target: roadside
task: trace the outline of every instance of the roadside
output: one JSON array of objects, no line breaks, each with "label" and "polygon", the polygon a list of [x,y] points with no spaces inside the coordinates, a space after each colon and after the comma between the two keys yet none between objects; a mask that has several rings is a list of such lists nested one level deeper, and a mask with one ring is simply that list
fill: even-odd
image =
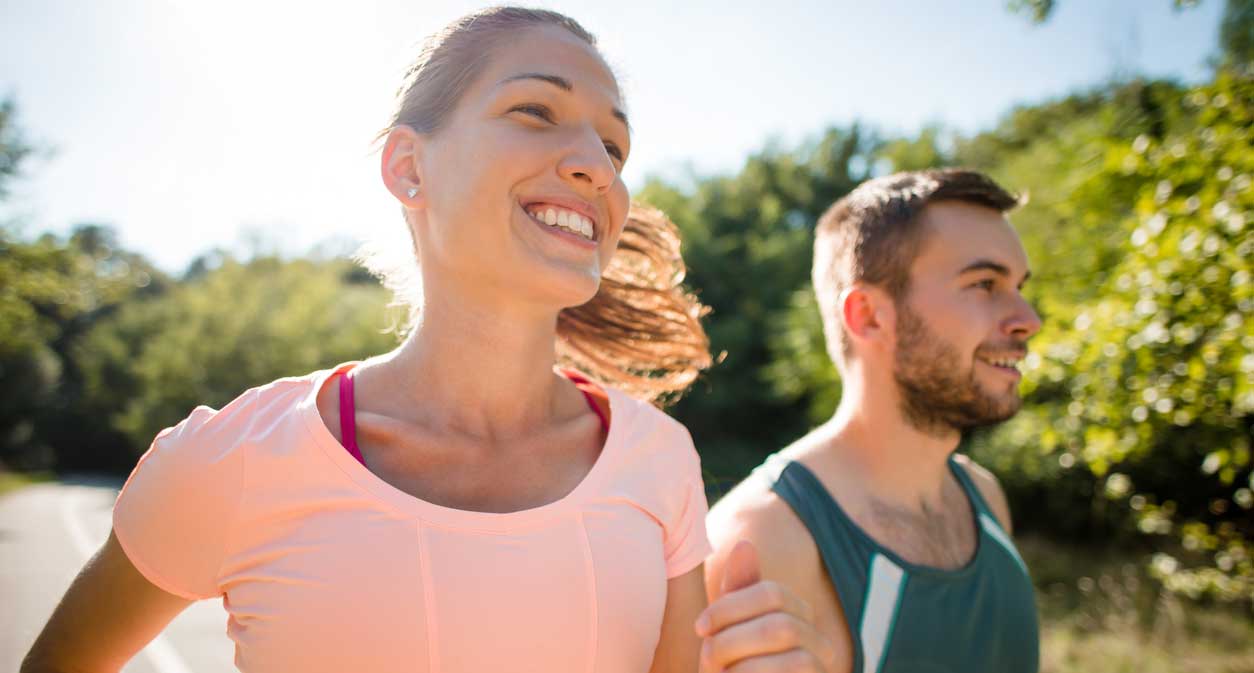
[{"label": "roadside", "polygon": [[[111,525],[111,510],[121,483],[118,479],[82,476],[57,482],[5,479],[5,490],[0,496],[0,596],[4,596],[4,609],[0,611],[0,671],[17,671],[21,660],[67,587],[84,563],[107,538]],[[226,614],[219,601],[201,601],[178,616],[162,634],[123,669],[124,673],[226,673],[234,670],[233,645],[225,634]]]}]

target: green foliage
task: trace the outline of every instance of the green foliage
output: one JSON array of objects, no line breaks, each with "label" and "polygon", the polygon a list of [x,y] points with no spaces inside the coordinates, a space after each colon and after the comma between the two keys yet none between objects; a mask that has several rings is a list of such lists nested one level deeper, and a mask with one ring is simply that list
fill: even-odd
[{"label": "green foliage", "polygon": [[[1033,344],[1024,383],[1025,408],[1013,421],[971,439],[969,450],[1002,478],[1021,526],[1075,539],[1149,533],[1164,553],[1153,566],[1169,587],[1195,595],[1250,599],[1250,414],[1254,371],[1251,280],[1251,160],[1250,79],[1234,70],[1220,73],[1213,84],[1189,90],[1164,82],[1134,82],[1014,111],[995,129],[971,138],[954,138],[952,154],[934,160],[976,167],[1032,197],[1013,216],[1035,270],[1027,293],[1045,317],[1045,327]],[[772,356],[762,372],[777,398],[803,406],[810,424],[828,418],[838,399],[838,378],[826,355],[817,308],[808,286],[801,286],[777,318],[767,340]],[[911,156],[909,140],[880,144],[881,155]],[[913,144],[936,146],[935,139],[919,138]]]},{"label": "green foliage", "polygon": [[[8,227],[0,227],[0,433],[0,461],[28,469],[61,465],[51,448],[70,433],[73,446],[108,443],[106,428],[100,421],[80,414],[81,372],[69,353],[86,332],[125,302],[162,292],[168,281],[139,256],[117,250],[110,229],[91,225],[79,227],[66,241],[48,234],[32,242],[22,242]],[[79,467],[103,467],[117,463],[87,461]]]},{"label": "green foliage", "polygon": [[7,197],[7,187],[9,182],[20,174],[20,168],[23,162],[31,153],[32,148],[23,138],[16,124],[16,106],[12,100],[0,101],[0,199]]},{"label": "green foliage", "polygon": [[[1011,11],[1028,15],[1033,23],[1043,23],[1051,16],[1057,5],[1056,0],[1008,0],[1007,5]],[[1176,10],[1194,7],[1200,4],[1201,0],[1172,0],[1173,6]]]},{"label": "green foliage", "polygon": [[839,403],[841,392],[840,376],[828,353],[818,304],[812,286],[808,283],[793,294],[787,308],[778,314],[776,328],[768,337],[768,345],[773,357],[763,373],[777,396],[790,401],[805,400],[805,420],[811,427],[829,419]]},{"label": "green foliage", "polygon": [[1130,143],[1109,142],[1100,171],[1088,186],[1098,193],[1133,193],[1133,213],[1120,224],[1126,236],[1120,247],[1121,257],[1100,287],[1099,297],[1085,304],[1069,329],[1046,334],[1036,348],[1044,354],[1028,380],[1065,386],[1071,401],[1043,408],[1026,418],[1037,422],[1044,450],[1053,444],[1104,480],[1104,496],[1131,505],[1143,533],[1178,533],[1183,547],[1209,562],[1189,573],[1167,556],[1155,564],[1171,585],[1195,594],[1210,592],[1220,597],[1254,599],[1254,560],[1248,543],[1254,535],[1250,442],[1254,419],[1254,186],[1254,136],[1254,79],[1229,71],[1182,98],[1194,117],[1158,140],[1142,134]]},{"label": "green foliage", "polygon": [[111,425],[126,436],[133,451],[143,450],[158,431],[180,420],[199,404],[219,407],[250,387],[385,351],[396,345],[396,336],[385,332],[388,294],[375,283],[360,283],[351,262],[259,258],[244,264],[227,258],[214,268],[201,267],[200,276],[151,301],[133,303],[93,330],[74,353],[84,368],[86,397],[92,406],[110,417]]},{"label": "green foliage", "polygon": [[[1096,157],[1073,175],[1069,191],[1041,202],[1034,218],[1015,217],[1041,276],[1032,294],[1047,318],[1041,334],[1034,340],[1023,387],[1028,405],[1014,420],[975,441],[973,453],[1000,474],[1020,516],[1058,534],[1099,536],[1122,530],[1123,521],[1160,540],[1155,570],[1173,590],[1228,599],[1254,599],[1249,543],[1251,536],[1250,454],[1254,329],[1250,276],[1254,245],[1248,221],[1254,220],[1254,194],[1251,190],[1251,80],[1248,74],[1225,70],[1210,84],[1189,91],[1169,89],[1157,93],[1162,124],[1131,123],[1116,132],[1090,138]],[[1063,238],[1041,238],[1033,223],[1076,230]],[[1056,176],[1045,170],[1039,179],[1052,180]]]},{"label": "green foliage", "polygon": [[1233,67],[1254,65],[1254,0],[1228,0],[1221,23],[1219,37],[1224,64]]},{"label": "green foliage", "polygon": [[769,382],[766,370],[774,358],[767,342],[778,328],[776,316],[794,300],[794,294],[809,278],[812,226],[825,208],[867,177],[875,159],[876,141],[859,128],[831,129],[818,140],[795,152],[769,149],[751,158],[736,176],[697,179],[695,188],[687,192],[654,180],[638,197],[666,211],[683,232],[685,258],[691,270],[687,281],[698,290],[702,301],[714,309],[705,323],[715,353],[724,356],[676,407],[675,414],[708,443],[758,444],[758,457],[775,448],[782,439],[803,431],[806,423],[791,393],[780,394]]},{"label": "green foliage", "polygon": [[1027,14],[1034,23],[1041,23],[1048,19],[1054,8],[1055,3],[1054,0],[1009,0],[1008,6],[1011,11]]},{"label": "green foliage", "polygon": [[[1014,110],[992,131],[955,141],[955,162],[982,170],[1029,198],[1027,203],[1010,215],[1028,251],[1034,277],[1024,290],[1044,320],[1043,332],[1033,341],[1032,349],[1039,352],[1053,335],[1070,332],[1085,304],[1101,297],[1110,273],[1123,257],[1122,246],[1128,235],[1124,222],[1133,214],[1136,186],[1104,180],[1107,145],[1127,146],[1138,136],[1161,138],[1172,129],[1191,123],[1182,104],[1184,90],[1169,83],[1136,81],[1067,97],[1059,101]],[[1124,517],[1103,498],[1091,472],[1060,466],[1056,452],[1057,437],[1052,425],[1054,412],[1071,402],[1065,374],[1060,372],[1055,377],[1027,377],[1021,389],[1028,401],[1020,416],[990,436],[978,433],[970,447],[976,457],[1001,476],[1021,526],[1046,530],[1060,536],[1102,539],[1118,528]]]}]

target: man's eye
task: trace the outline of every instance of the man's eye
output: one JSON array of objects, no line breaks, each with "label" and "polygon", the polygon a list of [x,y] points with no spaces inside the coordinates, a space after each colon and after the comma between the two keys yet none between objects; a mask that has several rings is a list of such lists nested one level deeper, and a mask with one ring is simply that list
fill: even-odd
[{"label": "man's eye", "polygon": [[551,110],[543,105],[535,104],[523,104],[512,107],[509,112],[520,112],[537,118],[549,123],[553,123],[553,116]]},{"label": "man's eye", "polygon": [[970,287],[976,287],[986,291],[991,292],[995,287],[995,281],[991,279],[985,279],[975,283]]},{"label": "man's eye", "polygon": [[624,153],[614,142],[606,142],[605,147],[607,154],[613,158],[621,162],[624,160]]}]

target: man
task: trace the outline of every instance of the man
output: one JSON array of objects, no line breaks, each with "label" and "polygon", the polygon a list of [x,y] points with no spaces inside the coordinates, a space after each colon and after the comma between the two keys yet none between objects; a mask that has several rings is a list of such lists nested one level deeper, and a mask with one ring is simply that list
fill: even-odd
[{"label": "man", "polygon": [[[1006,499],[993,475],[955,451],[964,431],[1005,421],[1021,407],[1017,389],[1028,339],[1039,330],[1040,320],[1020,292],[1029,275],[1025,250],[1004,215],[1018,200],[984,175],[959,169],[900,173],[869,181],[832,206],[817,225],[813,275],[829,352],[842,374],[842,400],[832,419],[774,456],[716,505],[708,520],[715,551],[707,563],[710,631],[726,633],[738,617],[716,608],[727,604],[728,574],[744,575],[744,538],[757,547],[763,576],[811,604],[791,612],[809,617],[835,653],[833,670],[863,672],[932,671],[1037,671],[1039,643],[1033,592],[1027,570],[1010,539],[1011,521]],[[705,666],[721,671],[741,656],[714,637],[706,642]],[[730,581],[750,593],[770,584],[751,577]],[[781,600],[793,600],[788,591],[776,591]]]}]

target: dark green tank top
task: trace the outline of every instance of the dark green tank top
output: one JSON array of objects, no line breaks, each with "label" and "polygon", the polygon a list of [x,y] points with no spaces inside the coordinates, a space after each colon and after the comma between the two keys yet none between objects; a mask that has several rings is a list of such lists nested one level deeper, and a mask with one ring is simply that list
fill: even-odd
[{"label": "dark green tank top", "polygon": [[758,470],[764,472],[774,492],[789,504],[811,533],[842,605],[854,646],[853,673],[958,672],[1036,673],[1039,667],[1039,636],[1033,588],[1025,563],[963,468],[951,458],[948,465],[969,498],[978,535],[976,552],[966,565],[953,571],[911,564],[877,543],[849,518],[814,474],[805,465],[773,455]]}]

